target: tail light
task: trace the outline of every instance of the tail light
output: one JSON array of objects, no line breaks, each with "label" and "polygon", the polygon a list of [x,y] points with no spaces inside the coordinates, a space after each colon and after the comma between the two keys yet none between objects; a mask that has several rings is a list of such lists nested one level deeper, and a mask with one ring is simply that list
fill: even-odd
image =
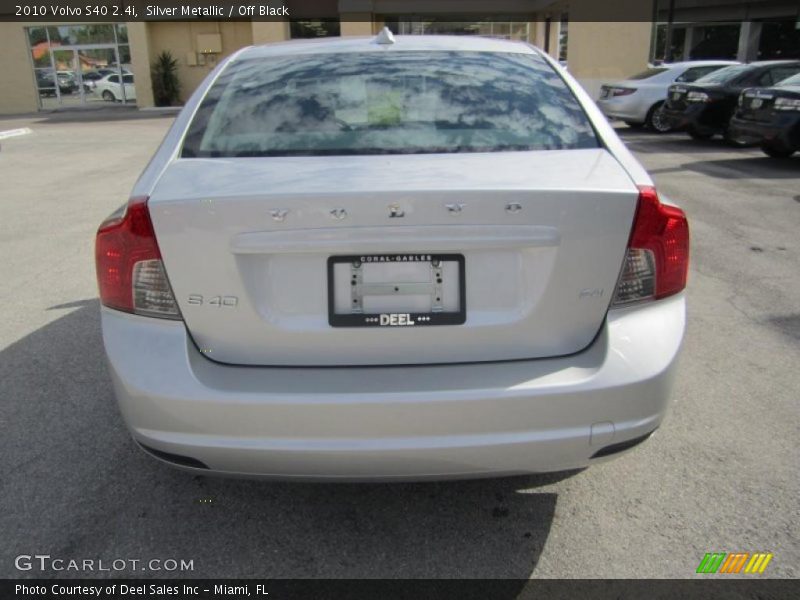
[{"label": "tail light", "polygon": [[636,88],[626,88],[619,87],[615,88],[611,88],[611,93],[614,97],[631,95],[637,91]]},{"label": "tail light", "polygon": [[650,186],[640,186],[638,205],[622,271],[616,289],[612,306],[617,306],[643,300],[663,298],[685,289],[689,260],[689,232],[687,218],[681,209],[660,203],[656,190]]},{"label": "tail light", "polygon": [[800,111],[800,98],[778,97],[774,103],[774,109],[778,111]]},{"label": "tail light", "polygon": [[100,300],[103,305],[117,310],[149,316],[173,319],[181,319],[180,313],[166,275],[147,206],[148,197],[133,197],[122,215],[113,215],[99,226],[96,238],[95,255]]},{"label": "tail light", "polygon": [[703,92],[694,91],[690,91],[685,98],[688,103],[705,103],[712,102],[713,99],[707,93]]}]

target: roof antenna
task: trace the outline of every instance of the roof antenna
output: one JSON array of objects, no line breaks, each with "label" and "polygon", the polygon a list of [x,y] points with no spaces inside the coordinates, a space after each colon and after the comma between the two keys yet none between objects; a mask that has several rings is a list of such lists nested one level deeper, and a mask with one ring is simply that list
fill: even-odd
[{"label": "roof antenna", "polygon": [[381,31],[376,37],[374,41],[376,44],[385,45],[390,45],[395,43],[395,38],[391,31],[388,27],[384,27]]}]

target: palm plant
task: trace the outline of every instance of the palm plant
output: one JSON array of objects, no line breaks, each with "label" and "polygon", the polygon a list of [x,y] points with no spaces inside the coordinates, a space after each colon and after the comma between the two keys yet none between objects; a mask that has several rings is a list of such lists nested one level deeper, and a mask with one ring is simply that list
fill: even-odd
[{"label": "palm plant", "polygon": [[151,67],[151,74],[153,89],[154,101],[156,106],[171,106],[179,102],[180,94],[180,81],[177,74],[178,61],[167,50],[160,53]]}]

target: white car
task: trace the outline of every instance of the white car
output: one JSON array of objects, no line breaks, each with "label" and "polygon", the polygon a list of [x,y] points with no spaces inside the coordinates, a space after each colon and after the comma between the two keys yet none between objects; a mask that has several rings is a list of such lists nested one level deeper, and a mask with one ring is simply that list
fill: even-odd
[{"label": "white car", "polygon": [[676,82],[692,82],[718,69],[739,63],[734,61],[710,60],[708,61],[693,61],[664,64],[652,67],[626,80],[603,85],[597,103],[603,113],[610,119],[621,120],[632,127],[645,126],[659,134],[670,130],[670,125],[662,116],[660,109],[665,101],[668,87]]},{"label": "white car", "polygon": [[[116,73],[106,75],[94,82],[92,89],[93,93],[110,102],[135,101],[136,97],[134,82],[134,76],[129,73],[122,73],[122,84],[120,84],[120,75]],[[123,85],[124,87],[124,97],[123,94]]]},{"label": "white car", "polygon": [[127,206],[101,225],[95,243],[104,344],[121,413],[138,445],[155,457],[194,472],[311,479],[463,478],[567,470],[615,457],[648,438],[664,419],[684,330],[689,228],[683,211],[659,197],[650,179],[582,88],[544,52],[522,43],[462,36],[392,36],[386,29],[376,38],[334,38],[245,48],[222,62],[191,97],[135,186]]}]

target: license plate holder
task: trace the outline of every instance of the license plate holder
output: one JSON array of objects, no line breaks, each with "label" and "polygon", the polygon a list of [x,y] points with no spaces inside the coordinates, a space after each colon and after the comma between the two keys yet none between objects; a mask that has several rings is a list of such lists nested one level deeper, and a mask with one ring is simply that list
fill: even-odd
[{"label": "license plate holder", "polygon": [[327,260],[328,294],[328,320],[331,327],[391,327],[459,325],[466,321],[465,260],[462,254],[412,254],[389,253],[383,254],[332,256]]}]

